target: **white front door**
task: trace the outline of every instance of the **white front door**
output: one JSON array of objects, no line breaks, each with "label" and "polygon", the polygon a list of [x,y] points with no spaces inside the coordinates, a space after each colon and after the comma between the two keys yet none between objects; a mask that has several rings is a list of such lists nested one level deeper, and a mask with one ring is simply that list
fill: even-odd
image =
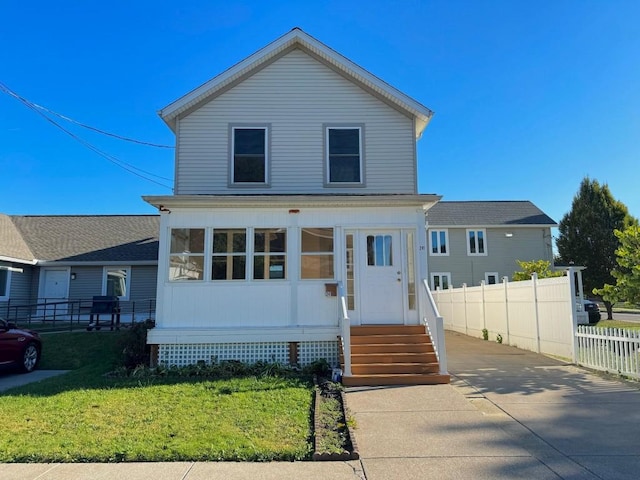
[{"label": "white front door", "polygon": [[361,324],[404,324],[402,258],[399,231],[382,231],[360,231],[359,268],[361,304]]}]

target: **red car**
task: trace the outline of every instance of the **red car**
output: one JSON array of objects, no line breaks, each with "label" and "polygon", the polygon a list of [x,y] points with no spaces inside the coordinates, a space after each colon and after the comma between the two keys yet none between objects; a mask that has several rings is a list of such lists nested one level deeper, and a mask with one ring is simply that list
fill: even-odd
[{"label": "red car", "polygon": [[4,367],[17,368],[23,372],[31,372],[36,368],[40,360],[42,348],[42,344],[40,336],[37,332],[18,328],[15,324],[0,318],[0,367]]}]

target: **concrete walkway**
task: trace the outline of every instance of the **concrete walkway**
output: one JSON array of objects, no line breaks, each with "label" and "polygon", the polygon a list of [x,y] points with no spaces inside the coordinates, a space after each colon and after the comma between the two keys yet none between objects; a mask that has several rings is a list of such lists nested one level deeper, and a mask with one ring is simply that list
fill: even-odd
[{"label": "concrete walkway", "polygon": [[281,479],[373,480],[394,479],[632,479],[640,478],[640,391],[636,385],[605,379],[561,362],[539,355],[453,333],[446,333],[452,385],[351,389],[347,394],[348,405],[357,423],[355,434],[362,460],[349,462],[245,463],[218,463],[196,462],[112,464],[0,464],[0,478],[4,480],[72,480],[124,478],[128,480]]},{"label": "concrete walkway", "polygon": [[346,396],[358,424],[356,436],[359,445],[363,470],[368,480],[393,479],[532,479],[636,479],[640,477],[640,392],[637,386],[602,378],[562,362],[514,348],[447,332],[447,345],[450,371],[453,375],[452,386],[423,386],[352,391]]}]

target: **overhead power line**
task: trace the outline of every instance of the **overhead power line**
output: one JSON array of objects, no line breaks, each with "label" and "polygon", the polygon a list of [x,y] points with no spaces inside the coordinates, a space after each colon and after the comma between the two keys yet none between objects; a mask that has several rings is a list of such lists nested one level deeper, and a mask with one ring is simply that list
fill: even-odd
[{"label": "overhead power line", "polygon": [[0,81],[0,90],[15,98],[28,108],[62,131],[87,148],[119,167],[143,179],[169,189],[173,188],[170,186],[152,179],[149,176],[172,182],[173,180],[169,178],[157,175],[153,173],[139,168],[127,162],[120,160],[116,157],[105,152],[96,147],[92,144],[67,129],[45,114],[34,104],[28,100],[18,95]]},{"label": "overhead power line", "polygon": [[53,115],[79,126],[101,134],[129,142],[152,147],[170,149],[174,149],[174,147],[170,145],[158,144],[139,140],[113,133],[92,126],[78,121],[45,107],[30,101],[27,99],[21,96],[1,82],[0,83],[0,89],[5,93],[24,103],[27,102],[30,106]]}]

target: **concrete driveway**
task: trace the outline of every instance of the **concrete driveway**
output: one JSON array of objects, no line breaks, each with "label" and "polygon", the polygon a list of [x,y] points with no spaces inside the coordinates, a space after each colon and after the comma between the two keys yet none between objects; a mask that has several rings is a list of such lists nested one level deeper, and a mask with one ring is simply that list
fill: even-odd
[{"label": "concrete driveway", "polygon": [[67,370],[36,370],[26,374],[9,373],[5,372],[0,372],[0,392],[2,392],[12,388],[40,381],[52,377],[60,375],[67,372]]},{"label": "concrete driveway", "polygon": [[368,480],[404,478],[409,479],[636,479],[640,477],[640,392],[636,386],[605,379],[554,359],[502,345],[449,332],[446,339],[452,385],[351,390],[347,395],[349,405],[359,426],[355,433],[360,449],[363,471]]}]

